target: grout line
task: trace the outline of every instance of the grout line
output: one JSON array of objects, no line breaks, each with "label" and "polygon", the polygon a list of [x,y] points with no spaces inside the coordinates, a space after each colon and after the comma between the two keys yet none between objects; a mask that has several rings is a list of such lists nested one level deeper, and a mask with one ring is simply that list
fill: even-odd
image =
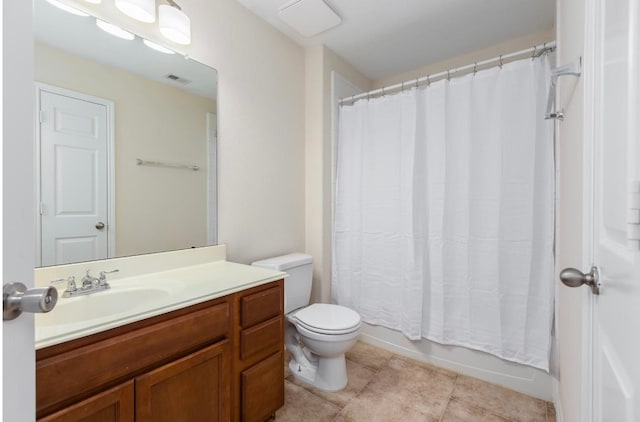
[{"label": "grout line", "polygon": [[458,382],[459,374],[456,374],[452,388],[443,411],[439,419],[440,422],[444,421],[443,420],[450,403],[451,403],[457,382]]},{"label": "grout line", "polygon": [[549,422],[556,422],[555,420],[553,421],[550,420],[549,407],[549,403],[551,402],[545,402],[546,414],[546,421]]}]

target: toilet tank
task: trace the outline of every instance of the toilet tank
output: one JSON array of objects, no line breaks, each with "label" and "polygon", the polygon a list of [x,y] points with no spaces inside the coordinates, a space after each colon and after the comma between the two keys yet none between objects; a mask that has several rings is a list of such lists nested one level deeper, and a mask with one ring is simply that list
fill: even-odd
[{"label": "toilet tank", "polygon": [[290,275],[285,279],[285,313],[305,306],[309,304],[312,284],[312,256],[301,253],[294,253],[286,255],[270,258],[251,263],[255,266],[286,272]]}]

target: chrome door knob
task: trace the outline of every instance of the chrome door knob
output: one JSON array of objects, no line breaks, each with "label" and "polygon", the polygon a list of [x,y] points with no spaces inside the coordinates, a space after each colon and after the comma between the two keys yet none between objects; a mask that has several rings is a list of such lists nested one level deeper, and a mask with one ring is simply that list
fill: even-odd
[{"label": "chrome door knob", "polygon": [[588,285],[591,289],[593,294],[598,295],[599,293],[599,285],[598,280],[599,276],[597,267],[594,266],[589,273],[582,273],[581,271],[574,268],[565,268],[560,274],[560,279],[562,283],[569,287],[579,287],[583,285]]},{"label": "chrome door knob", "polygon": [[98,224],[97,222],[95,226],[96,228],[96,229],[100,230],[104,229],[105,225],[103,222],[98,222]]},{"label": "chrome door knob", "polygon": [[27,289],[25,285],[21,283],[8,283],[3,286],[3,320],[11,320],[17,318],[22,312],[41,313],[45,313],[50,311],[55,307],[58,298],[57,291],[54,287],[50,286]]}]

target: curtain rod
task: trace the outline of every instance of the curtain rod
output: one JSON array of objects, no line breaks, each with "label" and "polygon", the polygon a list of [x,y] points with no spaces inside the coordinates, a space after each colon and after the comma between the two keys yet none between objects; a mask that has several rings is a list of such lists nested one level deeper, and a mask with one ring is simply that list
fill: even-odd
[{"label": "curtain rod", "polygon": [[360,99],[383,95],[398,90],[403,90],[407,87],[416,87],[426,82],[430,83],[445,77],[449,78],[455,75],[460,77],[460,73],[470,70],[476,71],[478,67],[493,63],[502,66],[506,60],[530,54],[533,56],[538,57],[546,53],[552,52],[555,48],[556,43],[553,41],[526,49],[477,62],[472,64],[450,69],[434,74],[421,77],[400,83],[376,89],[363,93],[343,98],[339,100],[338,104],[352,103]]}]

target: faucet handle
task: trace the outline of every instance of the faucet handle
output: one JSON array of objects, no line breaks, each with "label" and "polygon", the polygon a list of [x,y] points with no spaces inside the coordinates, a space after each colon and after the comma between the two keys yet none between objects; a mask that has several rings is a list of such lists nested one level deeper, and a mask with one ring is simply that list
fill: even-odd
[{"label": "faucet handle", "polygon": [[101,271],[99,274],[99,280],[101,285],[107,284],[106,283],[106,274],[108,274],[115,273],[121,271],[118,269],[113,269],[115,270],[107,271]]},{"label": "faucet handle", "polygon": [[70,292],[78,290],[77,289],[75,281],[75,276],[70,276],[67,278],[63,278],[51,281],[50,280],[50,284],[58,284],[66,281],[67,283],[66,291]]},{"label": "faucet handle", "polygon": [[113,269],[115,270],[107,271],[101,271],[99,274],[100,278],[102,279],[106,277],[106,273],[107,274],[115,273],[121,271],[118,269]]}]

